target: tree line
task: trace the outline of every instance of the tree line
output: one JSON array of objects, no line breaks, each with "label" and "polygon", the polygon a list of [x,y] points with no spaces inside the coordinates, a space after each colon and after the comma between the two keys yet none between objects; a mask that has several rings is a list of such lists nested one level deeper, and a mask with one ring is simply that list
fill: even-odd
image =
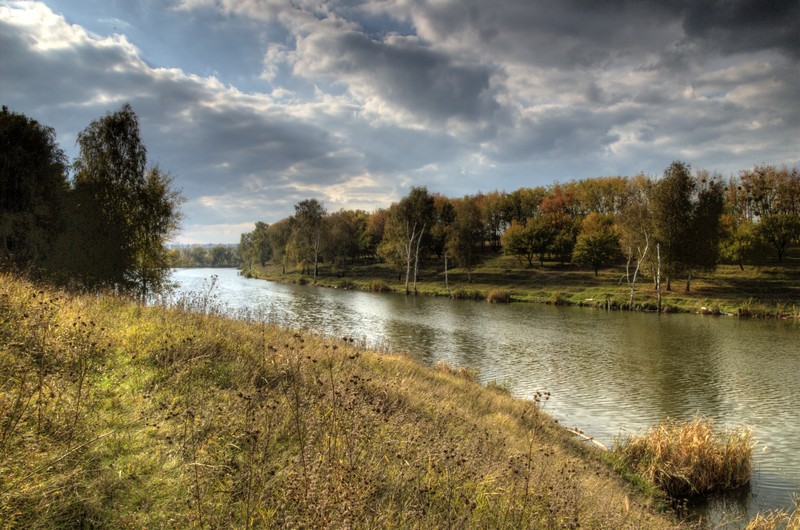
[{"label": "tree line", "polygon": [[193,245],[170,248],[168,252],[170,265],[174,267],[196,268],[213,267],[211,268],[228,267],[240,267],[242,263],[239,253],[238,245],[222,244],[195,244]]},{"label": "tree line", "polygon": [[639,275],[646,274],[670,290],[673,279],[682,278],[690,291],[692,276],[726,262],[741,267],[762,261],[770,254],[780,263],[790,245],[800,242],[800,174],[796,168],[760,165],[728,178],[703,170],[695,171],[686,162],[673,161],[659,177],[642,175],[593,178],[511,191],[494,191],[456,198],[429,193],[425,187],[415,187],[397,203],[376,211],[345,210],[329,213],[317,199],[307,199],[295,205],[295,213],[273,224],[257,222],[253,231],[242,234],[239,249],[243,271],[273,263],[282,267],[283,274],[292,268],[317,279],[320,263],[329,263],[333,272],[344,275],[352,264],[380,261],[392,264],[405,284],[406,294],[415,290],[421,264],[435,262],[447,273],[450,267],[461,267],[470,282],[472,269],[488,254],[500,252],[515,257],[526,267],[543,266],[545,261],[591,267],[596,274],[602,267],[625,264],[632,295]]},{"label": "tree line", "polygon": [[0,267],[76,288],[111,289],[142,297],[166,287],[170,262],[165,244],[179,228],[181,196],[172,186],[172,176],[155,165],[148,165],[146,148],[141,140],[138,118],[129,104],[125,104],[118,110],[93,121],[77,136],[79,155],[71,164],[57,143],[54,130],[23,114],[12,112],[5,105],[0,112]]}]

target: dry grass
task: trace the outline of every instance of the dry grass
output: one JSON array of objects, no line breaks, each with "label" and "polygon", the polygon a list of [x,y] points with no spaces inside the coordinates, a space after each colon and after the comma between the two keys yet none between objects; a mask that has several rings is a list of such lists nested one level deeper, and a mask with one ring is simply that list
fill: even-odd
[{"label": "dry grass", "polygon": [[491,289],[486,296],[486,300],[490,303],[511,303],[511,295],[509,291],[501,289]]},{"label": "dry grass", "polygon": [[669,418],[642,434],[624,437],[615,444],[614,451],[621,455],[625,463],[636,472],[654,482],[668,494],[675,497],[707,493],[735,488],[749,483],[752,472],[752,433],[745,429],[717,428],[711,419],[697,417],[690,421],[679,421]]},{"label": "dry grass", "polygon": [[533,402],[482,388],[467,369],[426,368],[408,358],[367,352],[351,339],[333,340],[276,327],[262,321],[239,321],[216,317],[205,294],[183,304],[204,312],[141,306],[115,297],[75,296],[39,288],[8,276],[0,276],[0,521],[8,528],[571,528],[667,528],[675,526],[591,453],[570,438]]},{"label": "dry grass", "polygon": [[796,500],[796,505],[794,511],[777,510],[769,512],[765,514],[759,514],[747,525],[746,530],[776,530],[780,529],[791,530],[800,530],[800,504]]}]

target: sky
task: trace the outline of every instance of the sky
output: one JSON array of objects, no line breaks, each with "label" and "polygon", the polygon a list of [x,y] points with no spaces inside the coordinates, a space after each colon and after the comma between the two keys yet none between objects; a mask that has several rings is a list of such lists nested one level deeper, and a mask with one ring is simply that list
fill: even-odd
[{"label": "sky", "polygon": [[292,214],[296,202],[318,198],[328,210],[386,208],[417,186],[452,197],[594,177],[661,173],[675,159],[728,177],[757,164],[800,166],[800,0],[317,0],[82,0],[0,1],[0,103],[54,128],[60,146],[72,160],[77,154],[76,135],[90,123],[129,102],[138,116],[149,162],[172,174],[185,199],[179,243],[234,243],[258,221],[270,223]]}]

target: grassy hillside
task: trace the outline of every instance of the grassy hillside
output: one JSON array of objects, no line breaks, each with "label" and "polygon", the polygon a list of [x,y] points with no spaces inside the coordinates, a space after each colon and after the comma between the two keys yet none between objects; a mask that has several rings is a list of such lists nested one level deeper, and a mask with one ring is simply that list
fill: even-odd
[{"label": "grassy hillside", "polygon": [[[596,277],[592,270],[547,262],[542,266],[526,267],[513,257],[487,253],[481,264],[471,271],[469,280],[466,271],[456,268],[448,272],[450,290],[445,289],[444,267],[428,265],[422,269],[417,287],[420,294],[483,299],[492,291],[508,293],[512,301],[618,308],[628,307],[630,294],[624,265],[604,268]],[[742,271],[738,266],[720,265],[714,272],[697,274],[692,280],[690,293],[685,291],[686,278],[673,279],[671,291],[662,291],[665,311],[732,314],[745,316],[800,317],[800,248],[794,247],[787,252],[787,256],[782,263],[767,261],[758,266],[748,266]],[[332,287],[404,292],[404,276],[398,276],[398,269],[385,264],[351,265],[343,273],[323,264],[317,285]],[[653,279],[640,274],[636,288],[634,307],[640,310],[655,310],[657,301]],[[265,267],[254,267],[249,274],[254,277],[284,282],[310,282],[311,278],[293,270],[283,275],[281,266],[269,265]]]},{"label": "grassy hillside", "polygon": [[[366,352],[350,339],[321,338],[263,324],[163,308],[147,308],[114,297],[76,296],[39,288],[8,276],[0,276],[0,521],[9,528],[245,528],[308,527],[403,528],[669,528],[675,522],[658,513],[589,448],[572,439],[533,402],[514,399],[501,390],[480,387],[468,371],[426,368],[407,358]],[[185,303],[200,308],[204,299]]]}]

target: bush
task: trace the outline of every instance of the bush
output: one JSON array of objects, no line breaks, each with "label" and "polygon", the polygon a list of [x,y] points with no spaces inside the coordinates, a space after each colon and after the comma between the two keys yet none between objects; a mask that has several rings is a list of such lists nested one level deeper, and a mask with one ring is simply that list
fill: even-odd
[{"label": "bush", "polygon": [[736,488],[749,483],[752,473],[752,434],[750,430],[724,428],[716,430],[713,420],[697,416],[694,420],[683,422],[668,418],[641,435],[632,435],[622,438],[615,443],[614,450],[632,470],[650,480],[671,496],[688,496]]}]

